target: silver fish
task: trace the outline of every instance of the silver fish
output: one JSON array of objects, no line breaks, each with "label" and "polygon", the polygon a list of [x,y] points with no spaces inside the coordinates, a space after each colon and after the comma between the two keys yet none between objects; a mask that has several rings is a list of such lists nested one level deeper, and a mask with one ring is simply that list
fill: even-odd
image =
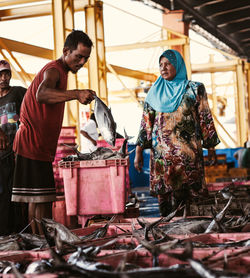
[{"label": "silver fish", "polygon": [[58,236],[61,241],[68,243],[80,243],[81,241],[79,237],[75,234],[73,233],[66,227],[62,224],[55,221],[53,219],[43,218],[41,221],[42,226],[44,233],[46,239],[50,245],[54,245],[55,244],[54,239],[56,235]]},{"label": "silver fish", "polygon": [[67,156],[62,159],[64,161],[70,161],[89,160],[97,160],[116,159],[122,159],[127,157],[131,152],[127,153],[126,154],[127,139],[125,139],[119,151],[114,151],[110,148],[104,147],[99,147],[94,151],[90,153],[82,153],[77,150],[78,146],[77,145],[73,146],[73,147],[66,144],[63,144],[71,149],[76,153],[76,157],[75,155],[71,155]]},{"label": "silver fish", "polygon": [[37,260],[39,261],[35,261],[29,264],[25,272],[25,274],[27,274],[42,273],[49,272],[52,266],[50,262],[46,260]]},{"label": "silver fish", "polygon": [[25,248],[25,250],[28,250],[37,248],[41,249],[42,248],[47,248],[48,246],[47,242],[45,238],[39,235],[32,234],[26,233],[21,233],[17,235],[22,239],[22,240],[24,244]]},{"label": "silver fish", "polygon": [[218,213],[209,225],[204,233],[208,233],[212,232],[217,225],[217,223],[221,222],[225,215],[228,209],[231,204],[233,197],[234,196],[231,196],[228,202],[221,212]]},{"label": "silver fish", "polygon": [[94,112],[97,124],[103,138],[106,142],[113,146],[115,146],[116,136],[116,124],[113,118],[111,111],[105,104],[101,99],[96,96],[95,97],[95,101]]}]

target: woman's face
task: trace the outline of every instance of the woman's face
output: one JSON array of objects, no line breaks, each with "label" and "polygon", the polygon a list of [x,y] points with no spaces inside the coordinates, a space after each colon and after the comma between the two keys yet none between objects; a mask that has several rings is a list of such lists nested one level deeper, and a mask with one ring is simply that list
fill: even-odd
[{"label": "woman's face", "polygon": [[159,69],[160,67],[160,73],[163,79],[164,78],[166,80],[173,80],[176,75],[176,71],[175,67],[171,64],[167,58],[163,56],[160,60]]}]

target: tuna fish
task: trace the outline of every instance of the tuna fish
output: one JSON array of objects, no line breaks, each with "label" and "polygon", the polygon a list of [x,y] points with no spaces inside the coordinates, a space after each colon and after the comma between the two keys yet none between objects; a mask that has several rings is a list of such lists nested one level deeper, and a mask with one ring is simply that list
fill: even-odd
[{"label": "tuna fish", "polygon": [[95,97],[95,101],[94,112],[97,124],[103,138],[106,142],[113,146],[115,146],[116,136],[116,124],[113,118],[111,111],[105,104],[101,99],[96,96]]},{"label": "tuna fish", "polygon": [[52,219],[44,218],[42,218],[41,222],[45,237],[49,245],[54,246],[55,244],[54,239],[56,235],[57,234],[61,241],[65,242],[66,243],[79,243],[82,241],[81,240],[78,236],[73,233],[66,227],[62,224],[57,222]]}]

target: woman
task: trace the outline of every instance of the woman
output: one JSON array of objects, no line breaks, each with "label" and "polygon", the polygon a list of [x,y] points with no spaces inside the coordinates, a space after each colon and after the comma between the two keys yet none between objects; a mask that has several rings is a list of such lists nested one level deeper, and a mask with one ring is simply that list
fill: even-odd
[{"label": "woman", "polygon": [[145,102],[141,125],[138,137],[134,165],[137,171],[141,170],[143,163],[143,158],[142,153],[144,148],[151,148],[150,171],[150,193],[154,196],[158,196],[160,212],[162,216],[166,216],[175,209],[181,202],[186,204],[188,209],[188,200],[199,193],[205,186],[203,155],[202,147],[207,148],[209,153],[213,152],[215,146],[220,142],[217,135],[207,100],[207,96],[204,85],[200,83],[187,80],[187,75],[185,63],[180,53],[174,50],[165,50],[159,59],[160,76],[156,81],[148,92]]}]

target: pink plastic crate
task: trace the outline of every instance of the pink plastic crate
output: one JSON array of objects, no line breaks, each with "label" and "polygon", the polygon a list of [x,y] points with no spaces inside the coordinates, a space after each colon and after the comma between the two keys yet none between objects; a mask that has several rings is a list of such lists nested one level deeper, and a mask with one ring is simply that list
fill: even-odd
[{"label": "pink plastic crate", "polygon": [[76,140],[76,136],[60,136],[58,140],[58,144],[65,144],[63,143],[68,144],[74,144]]},{"label": "pink plastic crate", "polygon": [[61,131],[60,136],[75,136],[76,131],[76,127],[74,126],[66,126],[62,127]]},{"label": "pink plastic crate", "polygon": [[[97,142],[97,146],[100,147],[107,147],[113,150],[114,151],[119,151],[125,139],[123,138],[120,138],[116,139],[115,147],[114,147],[110,145],[104,140],[98,140]],[[126,168],[126,192],[127,194],[126,199],[128,202],[128,196],[131,192],[130,184],[129,173],[129,164]]]},{"label": "pink plastic crate", "polygon": [[84,216],[100,214],[104,215],[107,214],[117,214],[125,212],[126,186],[125,180],[126,174],[125,170],[128,163],[128,159],[115,159],[113,160],[106,160],[65,162],[61,162],[60,166],[64,182],[64,186],[66,206],[67,215],[73,215]]},{"label": "pink plastic crate", "polygon": [[228,186],[233,187],[242,186],[240,185],[245,186],[243,185],[248,186],[250,186],[250,181],[238,181],[234,182],[222,182],[208,183],[207,185],[207,189],[210,191],[217,191],[221,190],[225,187]]}]

